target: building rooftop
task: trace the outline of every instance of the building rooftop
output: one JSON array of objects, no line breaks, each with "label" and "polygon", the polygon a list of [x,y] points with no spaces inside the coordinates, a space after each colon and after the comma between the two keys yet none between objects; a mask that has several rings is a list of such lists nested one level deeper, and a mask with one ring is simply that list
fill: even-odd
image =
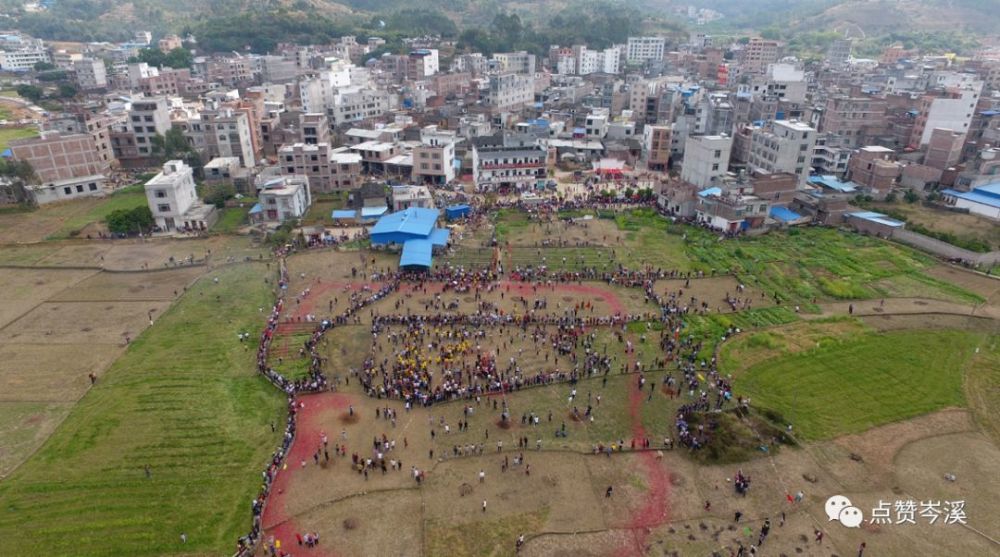
[{"label": "building rooftop", "polygon": [[962,192],[951,189],[941,190],[942,194],[966,200],[972,202],[996,208],[1000,208],[1000,182],[975,188],[971,191],[967,192]]},{"label": "building rooftop", "polygon": [[786,120],[776,120],[774,125],[781,125],[797,131],[807,132],[808,131],[815,131],[815,129],[803,122],[798,121]]},{"label": "building rooftop", "polygon": [[899,228],[903,227],[905,223],[891,218],[883,214],[869,211],[862,211],[848,213],[848,216],[877,223],[883,225],[895,228]]}]

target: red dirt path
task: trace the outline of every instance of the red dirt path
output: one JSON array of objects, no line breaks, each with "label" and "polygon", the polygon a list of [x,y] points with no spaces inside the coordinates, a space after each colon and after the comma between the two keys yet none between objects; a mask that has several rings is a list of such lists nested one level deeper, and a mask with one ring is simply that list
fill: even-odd
[{"label": "red dirt path", "polygon": [[[287,491],[295,472],[300,470],[299,464],[302,460],[311,461],[313,451],[320,442],[321,436],[320,417],[326,410],[347,408],[352,402],[356,403],[354,396],[339,393],[326,393],[300,396],[297,400],[301,406],[297,418],[297,434],[286,459],[287,469],[278,473],[272,486],[272,494],[264,511],[261,522],[266,537],[273,536],[282,543],[282,548],[297,555],[308,555],[316,557],[336,557],[337,555],[329,546],[335,540],[325,539],[315,548],[299,547],[295,541],[295,533],[303,533],[297,526],[294,520],[287,516],[285,503]],[[338,437],[330,435],[334,443],[343,443]]]}]

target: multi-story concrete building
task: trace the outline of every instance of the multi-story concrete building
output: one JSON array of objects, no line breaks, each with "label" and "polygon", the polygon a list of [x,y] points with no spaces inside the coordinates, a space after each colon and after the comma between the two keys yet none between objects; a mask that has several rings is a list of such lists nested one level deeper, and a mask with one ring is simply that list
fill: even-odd
[{"label": "multi-story concrete building", "polygon": [[894,161],[894,150],[879,146],[865,146],[852,153],[848,166],[847,179],[871,190],[877,194],[886,195],[901,174],[901,166]]},{"label": "multi-story concrete building", "polygon": [[545,150],[536,145],[520,147],[474,147],[472,153],[473,178],[478,191],[514,190],[518,191],[533,188],[538,180],[546,179],[546,166],[547,154]]},{"label": "multi-story concrete building", "polygon": [[147,77],[143,77],[138,80],[138,87],[146,96],[182,96],[188,94],[189,86],[192,81],[191,73],[189,69],[185,68],[179,69],[170,69],[168,68]]},{"label": "multi-story concrete building", "polygon": [[147,182],[144,187],[149,207],[158,228],[163,231],[186,230],[208,230],[217,219],[217,215],[213,206],[206,206],[198,200],[192,168],[180,160],[171,160],[164,164],[162,171]]},{"label": "multi-story concrete building", "polygon": [[500,73],[515,73],[532,76],[536,73],[536,56],[525,51],[517,52],[495,53],[492,60],[496,63],[497,69]]},{"label": "multi-story concrete building", "polygon": [[626,46],[626,60],[630,63],[642,63],[648,61],[660,61],[664,58],[666,42],[664,37],[629,37]]},{"label": "multi-story concrete building", "polygon": [[65,135],[85,133],[90,135],[93,139],[95,152],[99,158],[111,167],[116,166],[117,161],[111,143],[110,137],[114,124],[121,122],[120,118],[102,112],[98,112],[96,107],[80,107],[73,112],[64,113],[59,115],[51,115],[45,123],[45,129],[58,131]]},{"label": "multi-story concrete building", "polygon": [[302,218],[307,212],[311,204],[311,196],[309,180],[306,176],[286,175],[282,176],[270,177],[258,184],[258,205],[251,210],[251,217],[254,223],[282,223],[290,220]]},{"label": "multi-story concrete building", "polygon": [[681,175],[683,180],[701,187],[707,187],[720,184],[727,172],[732,145],[732,137],[723,135],[713,136],[688,136],[685,145]]},{"label": "multi-story concrete building", "polygon": [[498,110],[514,110],[519,109],[534,101],[534,78],[530,76],[512,73],[489,76],[489,86],[487,100],[489,106]]},{"label": "multi-story concrete building", "polygon": [[409,53],[407,68],[407,78],[412,81],[420,80],[437,74],[439,70],[439,53],[437,49],[415,49]]},{"label": "multi-story concrete building", "polygon": [[327,192],[356,188],[360,180],[361,170],[361,156],[350,152],[332,150],[327,142],[314,145],[308,145],[304,143],[295,143],[281,147],[278,151],[278,161],[282,174],[288,176],[300,175],[309,177],[310,187],[317,192]]},{"label": "multi-story concrete building", "polygon": [[30,70],[39,62],[51,62],[52,59],[42,40],[34,38],[16,31],[4,33],[0,45],[0,71],[25,71]]},{"label": "multi-story concrete building", "polygon": [[836,141],[831,142],[830,138],[827,134],[819,133],[816,142],[812,155],[812,166],[819,174],[824,174],[841,176],[846,172],[852,151],[849,147],[841,146],[840,142]]},{"label": "multi-story concrete building", "polygon": [[85,90],[104,89],[108,84],[106,67],[103,60],[99,58],[84,58],[73,63],[77,82],[81,89]]},{"label": "multi-story concrete building", "polygon": [[560,58],[560,60],[568,60],[567,65],[563,69],[568,71],[560,71],[556,73],[575,73],[579,75],[585,75],[596,73],[618,74],[621,70],[622,46],[614,46],[601,50],[590,50],[584,45],[576,45],[570,50],[571,54]]},{"label": "multi-story concrete building", "polygon": [[183,44],[181,39],[176,35],[170,34],[158,39],[157,46],[160,51],[166,54],[177,48],[182,48]]},{"label": "multi-story concrete building", "polygon": [[836,135],[843,138],[843,146],[853,148],[867,144],[871,138],[884,132],[887,125],[887,104],[885,100],[868,97],[845,96],[833,96],[828,99],[819,124],[819,132]]},{"label": "multi-story concrete building", "polygon": [[331,127],[378,118],[398,107],[398,97],[388,91],[381,90],[356,88],[352,87],[338,90],[333,96],[331,105],[327,107],[326,112]]},{"label": "multi-story concrete building", "polygon": [[933,129],[927,145],[924,161],[924,165],[941,170],[945,170],[957,164],[961,157],[965,134],[948,129]]},{"label": "multi-story concrete building", "polygon": [[755,37],[750,39],[739,53],[738,58],[740,73],[745,74],[761,74],[765,72],[770,64],[774,63],[778,60],[781,44],[777,41],[764,39]]},{"label": "multi-story concrete building", "polygon": [[15,160],[28,162],[34,170],[39,183],[28,187],[38,204],[86,196],[101,196],[105,194],[104,187],[110,167],[109,162],[102,159],[96,149],[91,135],[84,133],[64,135],[56,131],[49,131],[36,138],[23,139],[11,141],[9,146]]},{"label": "multi-story concrete building", "polygon": [[646,125],[643,129],[643,146],[647,168],[653,171],[667,171],[670,164],[671,148],[671,127],[668,125]]},{"label": "multi-story concrete building", "polygon": [[455,169],[454,165],[456,136],[454,132],[439,131],[436,126],[429,126],[421,130],[421,144],[415,147],[412,152],[413,165],[412,178],[415,183],[447,184],[455,179]]},{"label": "multi-story concrete building", "polygon": [[229,108],[223,108],[216,110],[203,111],[198,120],[190,122],[189,137],[201,135],[194,142],[204,146],[204,153],[208,159],[219,157],[237,157],[244,168],[252,168],[257,164],[256,156],[251,137],[251,129],[247,113],[233,110]]},{"label": "multi-story concrete building", "polygon": [[164,135],[172,126],[170,119],[168,101],[162,97],[154,97],[133,101],[124,133],[112,133],[112,146],[116,157],[125,164],[124,159],[147,159],[154,154],[153,138],[159,135]]},{"label": "multi-story concrete building", "polygon": [[412,207],[421,208],[434,208],[434,203],[433,196],[428,187],[417,185],[405,185],[401,186],[394,186],[391,191],[392,211],[402,211]]},{"label": "multi-story concrete building", "polygon": [[776,120],[770,129],[762,129],[754,132],[752,137],[749,164],[751,168],[762,173],[788,172],[799,176],[800,184],[805,184],[808,178],[817,134],[815,129],[799,121]]},{"label": "multi-story concrete building", "polygon": [[9,146],[15,159],[29,162],[41,183],[107,174],[110,169],[110,162],[101,158],[90,135],[81,133],[65,135],[56,131],[43,132],[39,137],[11,141]]},{"label": "multi-story concrete building", "polygon": [[255,64],[252,58],[241,56],[233,56],[231,57],[215,57],[208,60],[205,74],[208,81],[215,81],[229,87],[236,87],[253,83],[255,78]]},{"label": "multi-story concrete building", "polygon": [[934,130],[938,128],[946,129],[963,134],[968,132],[974,111],[983,85],[982,81],[976,81],[965,86],[959,87],[950,87],[945,90],[923,96],[920,100],[918,107],[918,112],[910,138],[909,147],[918,148],[927,145]]}]

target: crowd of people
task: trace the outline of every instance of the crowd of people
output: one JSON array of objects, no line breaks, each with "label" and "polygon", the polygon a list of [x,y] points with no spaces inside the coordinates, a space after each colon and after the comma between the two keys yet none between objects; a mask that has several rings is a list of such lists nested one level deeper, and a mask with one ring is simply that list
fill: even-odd
[{"label": "crowd of people", "polygon": [[[261,535],[261,517],[273,483],[295,438],[299,394],[330,389],[318,345],[326,332],[340,325],[359,323],[361,309],[394,293],[405,282],[411,291],[427,293],[429,285],[442,293],[425,303],[424,314],[400,313],[402,301],[396,301],[395,313],[371,314],[372,351],[358,370],[351,370],[371,398],[404,400],[406,409],[459,399],[480,401],[484,395],[558,383],[576,384],[580,379],[612,373],[613,359],[595,345],[599,327],[613,332],[629,354],[636,348],[625,338],[626,324],[647,322],[641,343],[656,322],[661,356],[652,365],[665,370],[670,363],[677,366],[663,375],[662,388],[673,397],[684,396],[687,401],[676,412],[675,433],[679,444],[694,451],[708,444],[713,433],[710,421],[693,419],[708,412],[723,410],[734,400],[730,380],[717,370],[715,358],[702,359],[703,339],[685,333],[685,316],[709,312],[720,301],[699,299],[685,292],[691,279],[704,278],[706,273],[647,268],[642,270],[585,268],[573,271],[556,271],[540,266],[513,269],[505,275],[500,268],[469,270],[447,267],[419,274],[387,270],[368,273],[367,278],[382,285],[380,289],[351,293],[346,311],[318,320],[317,326],[300,351],[311,361],[306,376],[289,380],[269,364],[270,348],[283,314],[289,281],[284,250],[277,252],[279,264],[278,295],[258,342],[257,370],[287,395],[288,415],[282,440],[262,474],[261,488],[251,504],[253,520],[251,531],[238,540],[238,555],[249,555]],[[546,290],[556,291],[559,284],[600,281],[610,285],[643,289],[647,301],[659,307],[659,311],[632,314],[594,315],[592,303],[578,303],[560,313],[547,311]],[[500,279],[531,283],[535,299],[512,295],[522,311],[515,314],[483,300],[483,296],[501,288]],[[366,478],[371,471],[401,471],[402,461],[385,456],[393,449],[374,439],[375,459],[352,454],[352,466]],[[655,448],[648,437],[594,444],[594,453],[608,455],[617,451]],[[721,301],[731,310],[748,309],[753,303],[741,284]],[[475,292],[475,311],[460,313],[461,303],[442,297],[444,293]],[[661,293],[656,290],[657,280],[686,279],[684,288]],[[574,420],[593,420],[590,392],[586,406],[573,406]],[[637,373],[641,391],[646,381],[641,362],[621,366],[621,373]],[[453,446],[454,457],[481,453],[483,445]],[[560,202],[540,209],[552,212],[588,202]],[[521,422],[538,424],[539,416],[524,414]],[[664,437],[662,448],[673,449],[675,440]],[[310,534],[302,543],[318,544],[319,536]],[[415,481],[420,482],[423,472],[411,466]],[[736,405],[749,405],[749,400],[736,397]],[[740,332],[731,326],[723,338]],[[567,435],[565,422],[555,433]],[[504,420],[511,419],[504,402]],[[650,398],[657,385],[649,384]],[[522,354],[527,347],[530,358]]]}]

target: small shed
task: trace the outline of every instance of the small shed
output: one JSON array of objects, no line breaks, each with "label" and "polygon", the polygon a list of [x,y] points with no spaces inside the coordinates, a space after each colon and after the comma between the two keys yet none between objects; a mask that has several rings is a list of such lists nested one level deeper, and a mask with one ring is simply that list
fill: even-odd
[{"label": "small shed", "polygon": [[333,210],[331,214],[331,218],[336,222],[354,221],[357,217],[357,211],[351,210]]}]

